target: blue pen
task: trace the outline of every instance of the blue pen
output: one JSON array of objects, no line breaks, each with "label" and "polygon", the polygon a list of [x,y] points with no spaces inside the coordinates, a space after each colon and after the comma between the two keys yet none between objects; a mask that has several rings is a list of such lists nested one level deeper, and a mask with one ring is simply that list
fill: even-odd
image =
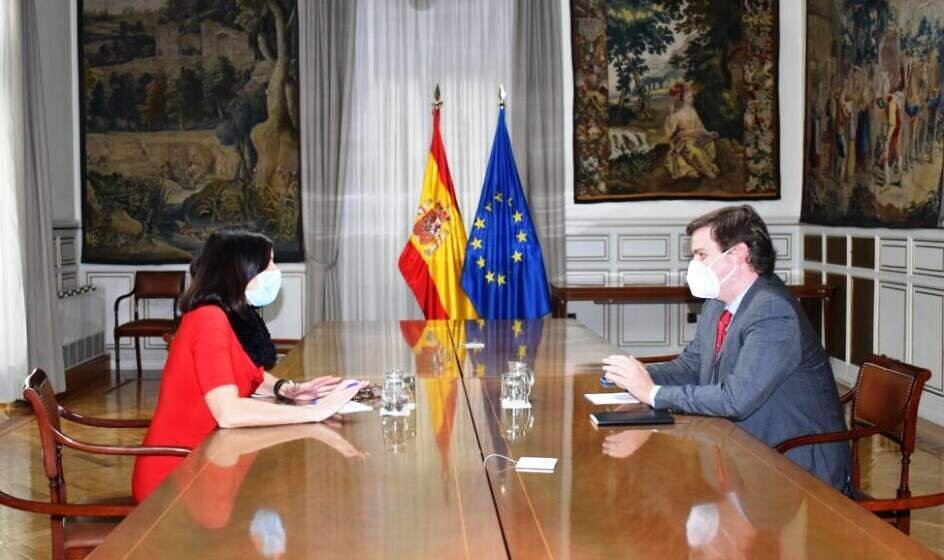
[{"label": "blue pen", "polygon": [[607,379],[606,380],[605,373],[600,379],[600,384],[603,386],[607,387],[615,385],[615,383]]}]

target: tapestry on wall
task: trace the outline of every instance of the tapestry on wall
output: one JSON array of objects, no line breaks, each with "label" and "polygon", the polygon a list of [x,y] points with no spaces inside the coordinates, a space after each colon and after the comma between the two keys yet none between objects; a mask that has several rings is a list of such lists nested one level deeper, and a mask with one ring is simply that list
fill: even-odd
[{"label": "tapestry on wall", "polygon": [[574,80],[575,200],[581,202],[683,198],[718,199],[779,199],[778,34],[778,0],[571,0]]},{"label": "tapestry on wall", "polygon": [[817,224],[873,227],[937,227],[941,225],[942,153],[944,149],[944,132],[941,121],[941,88],[944,71],[944,3],[897,0],[854,2],[847,0],[808,0],[807,17],[806,100],[804,146],[804,181],[801,220]]},{"label": "tapestry on wall", "polygon": [[264,233],[274,241],[278,260],[297,261],[302,259],[298,107],[298,23],[296,0],[80,0],[80,46],[84,262],[133,264],[188,262],[212,231],[225,227],[243,227]]}]

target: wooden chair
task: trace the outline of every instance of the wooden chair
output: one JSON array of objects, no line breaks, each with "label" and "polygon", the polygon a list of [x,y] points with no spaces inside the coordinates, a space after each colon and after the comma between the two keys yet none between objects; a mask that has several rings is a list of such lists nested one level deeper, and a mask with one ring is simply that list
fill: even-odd
[{"label": "wooden chair", "polygon": [[[910,510],[944,503],[944,493],[912,498],[909,486],[909,466],[915,445],[918,408],[924,385],[930,376],[930,371],[885,356],[869,355],[861,366],[855,386],[840,398],[843,405],[851,403],[851,426],[847,431],[803,436],[782,442],[775,448],[782,453],[797,447],[819,443],[851,441],[853,462],[851,482],[858,501],[890,522],[907,535],[910,531]],[[859,439],[880,434],[899,444],[901,458],[900,482],[894,499],[877,499],[860,492],[860,464],[858,456]]]},{"label": "wooden chair", "polygon": [[66,482],[62,466],[62,446],[93,454],[133,456],[146,455],[185,456],[190,452],[185,448],[101,445],[80,441],[64,433],[61,427],[61,417],[87,426],[117,428],[143,428],[149,426],[150,420],[128,420],[93,418],[71,411],[58,403],[51,385],[44,371],[37,369],[31,372],[24,382],[24,397],[31,405],[36,416],[42,448],[43,466],[49,485],[49,502],[19,498],[0,491],[0,504],[20,510],[48,515],[51,523],[52,555],[53,560],[85,558],[107,535],[120,519],[129,514],[135,504],[130,496],[94,503],[72,503],[67,500]]},{"label": "wooden chair", "polygon": [[[138,379],[142,377],[140,345],[140,338],[161,337],[166,333],[173,332],[176,328],[178,318],[177,314],[178,300],[184,290],[185,271],[139,271],[135,273],[134,287],[132,291],[117,298],[114,304],[115,326],[114,331],[116,384],[120,382],[120,338],[134,337]],[[150,318],[140,319],[138,301],[146,299],[173,299],[173,318]],[[133,320],[119,325],[119,307],[121,301],[133,296]]]}]

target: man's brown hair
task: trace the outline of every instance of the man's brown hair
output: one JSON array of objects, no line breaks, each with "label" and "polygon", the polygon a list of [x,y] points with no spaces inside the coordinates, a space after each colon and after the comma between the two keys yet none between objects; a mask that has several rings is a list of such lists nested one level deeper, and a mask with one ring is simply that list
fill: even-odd
[{"label": "man's brown hair", "polygon": [[710,227],[710,236],[719,246],[722,251],[726,251],[739,243],[744,242],[749,250],[748,261],[753,270],[760,275],[773,273],[776,257],[776,253],[764,222],[752,207],[748,205],[724,207],[696,218],[689,223],[685,232],[690,236],[696,231],[705,227]]}]

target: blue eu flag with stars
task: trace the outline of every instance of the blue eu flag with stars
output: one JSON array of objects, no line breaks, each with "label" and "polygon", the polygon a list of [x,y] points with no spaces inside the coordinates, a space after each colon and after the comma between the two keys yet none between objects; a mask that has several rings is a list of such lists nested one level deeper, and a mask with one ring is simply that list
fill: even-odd
[{"label": "blue eu flag with stars", "polygon": [[536,234],[518,174],[505,121],[505,108],[501,106],[496,131],[480,198],[468,241],[461,284],[482,319],[528,319],[539,318],[550,312],[550,301],[541,248]]}]

